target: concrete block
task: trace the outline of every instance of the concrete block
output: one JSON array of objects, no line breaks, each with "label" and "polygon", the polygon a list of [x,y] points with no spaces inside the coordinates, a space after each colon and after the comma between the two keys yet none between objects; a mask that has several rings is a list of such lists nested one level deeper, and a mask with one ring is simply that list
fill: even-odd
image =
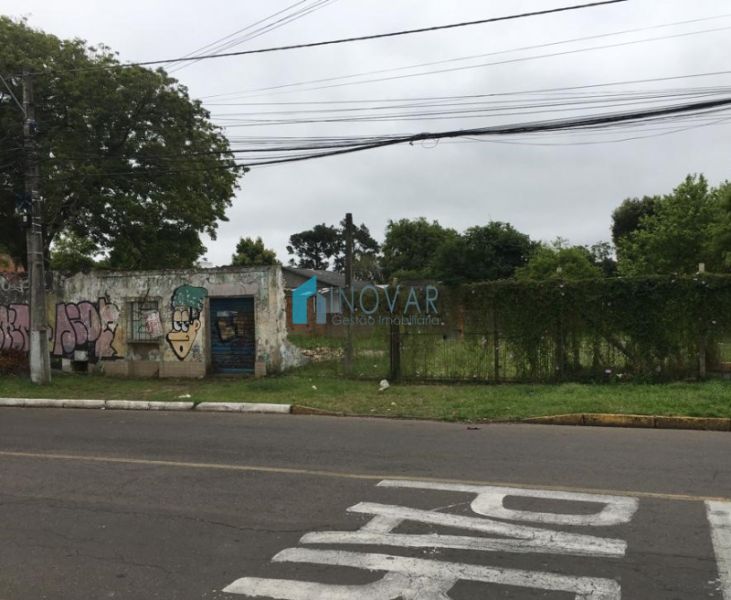
[{"label": "concrete block", "polygon": [[160,376],[161,363],[159,361],[134,360],[128,361],[129,367],[129,376],[133,377],[150,378]]},{"label": "concrete block", "polygon": [[150,401],[148,404],[150,410],[182,411],[191,410],[195,407],[193,402],[174,401]]},{"label": "concrete block", "polygon": [[26,399],[22,398],[2,398],[0,401],[0,406],[9,407],[24,407]]},{"label": "concrete block", "polygon": [[65,399],[60,401],[64,408],[76,408],[99,409],[105,407],[105,400],[85,399]]},{"label": "concrete block", "polygon": [[203,378],[206,374],[206,366],[204,362],[182,361],[166,361],[158,363],[160,368],[159,375],[162,378]]},{"label": "concrete block", "polygon": [[259,403],[245,403],[223,402],[201,402],[194,409],[200,411],[223,412],[237,412],[260,413],[278,413],[287,414],[291,412],[291,405],[287,404]]},{"label": "concrete block", "polygon": [[130,361],[122,360],[115,360],[113,361],[104,361],[101,363],[104,374],[110,376],[120,376],[124,377],[129,376],[129,367]]},{"label": "concrete block", "polygon": [[655,417],[646,415],[601,414],[596,414],[588,413],[583,415],[583,420],[585,425],[595,426],[616,427],[624,427],[653,428],[655,425]]},{"label": "concrete block", "polygon": [[108,409],[119,410],[149,410],[149,402],[145,401],[116,400],[107,400],[105,403],[105,407]]},{"label": "concrete block", "polygon": [[28,407],[32,407],[59,408],[63,407],[63,401],[56,399],[29,399],[24,400],[23,406]]},{"label": "concrete block", "polygon": [[579,413],[569,414],[547,416],[524,419],[523,422],[539,424],[571,425],[583,425],[583,415]]}]

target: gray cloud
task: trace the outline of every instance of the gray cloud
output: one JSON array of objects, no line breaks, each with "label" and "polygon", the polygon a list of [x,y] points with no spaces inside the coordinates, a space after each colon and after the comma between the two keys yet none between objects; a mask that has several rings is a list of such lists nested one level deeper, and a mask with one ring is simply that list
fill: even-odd
[{"label": "gray cloud", "polygon": [[[609,238],[610,213],[624,197],[668,192],[689,172],[704,172],[714,184],[728,177],[729,127],[725,124],[640,140],[592,145],[531,145],[459,141],[439,143],[436,147],[404,146],[296,164],[254,169],[241,180],[241,188],[216,241],[208,241],[208,257],[214,264],[226,264],[239,236],[260,236],[286,261],[285,244],[290,234],[320,222],[337,223],[348,210],[380,238],[388,219],[423,216],[459,229],[493,220],[507,221],[535,238],[548,240],[561,236],[581,244]],[[309,50],[206,61],[187,67],[175,75],[198,97],[477,54],[727,13],[728,2],[721,0],[634,0],[619,5],[457,30]],[[314,91],[263,96],[256,101],[332,100],[470,94],[547,88],[725,70],[731,52],[729,30],[422,77]],[[292,3],[285,0],[258,2],[129,0],[121,4],[44,0],[4,0],[4,12],[13,16],[28,15],[30,24],[62,37],[81,37],[92,43],[104,42],[119,52],[123,60],[144,60],[185,54]],[[322,10],[240,47],[251,48],[424,26],[545,8],[549,3],[537,0],[500,3],[471,0],[448,2],[416,0],[358,2],[338,0]],[[298,136],[410,132],[488,125],[511,119],[481,119],[398,123],[307,125],[228,129],[229,135]],[[475,60],[473,64],[731,25],[731,17],[710,21],[539,50],[523,51]],[[731,84],[731,75],[656,84],[660,87]],[[584,135],[534,137],[529,142],[560,144],[588,139]],[[550,6],[571,4],[571,0],[555,0]],[[211,106],[213,113],[225,112],[225,107]]]}]

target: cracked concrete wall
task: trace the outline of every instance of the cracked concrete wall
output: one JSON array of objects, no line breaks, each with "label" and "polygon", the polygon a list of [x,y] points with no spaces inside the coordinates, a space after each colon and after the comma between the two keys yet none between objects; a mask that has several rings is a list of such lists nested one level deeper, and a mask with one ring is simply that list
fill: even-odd
[{"label": "cracked concrete wall", "polygon": [[[211,370],[211,328],[210,301],[217,298],[248,297],[254,299],[255,375],[279,372],[302,362],[301,354],[287,340],[283,278],[280,266],[266,267],[230,267],[213,269],[130,272],[93,272],[70,277],[54,276],[54,289],[49,295],[50,342],[52,355],[69,368],[74,363],[85,363],[110,374],[137,376],[183,377],[201,377]],[[0,287],[0,351],[5,345],[27,351],[27,291],[19,279]]]}]

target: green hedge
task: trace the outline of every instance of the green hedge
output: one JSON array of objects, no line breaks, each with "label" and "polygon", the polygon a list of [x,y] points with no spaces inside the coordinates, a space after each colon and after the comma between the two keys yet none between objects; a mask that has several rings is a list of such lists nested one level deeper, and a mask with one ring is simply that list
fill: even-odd
[{"label": "green hedge", "polygon": [[445,291],[442,297],[446,321],[456,325],[457,336],[466,340],[481,334],[486,352],[498,353],[497,369],[493,368],[489,378],[511,380],[573,380],[618,378],[675,379],[703,375],[703,362],[709,370],[718,364],[718,342],[731,336],[731,276],[704,274],[692,277],[603,278],[590,280],[530,282],[503,281],[476,284]]}]

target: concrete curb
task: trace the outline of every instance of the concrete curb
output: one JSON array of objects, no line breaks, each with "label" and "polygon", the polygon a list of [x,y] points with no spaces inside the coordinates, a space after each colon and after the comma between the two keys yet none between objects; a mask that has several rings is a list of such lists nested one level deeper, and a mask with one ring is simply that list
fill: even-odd
[{"label": "concrete curb", "polygon": [[297,415],[308,415],[331,416],[345,416],[344,413],[341,413],[314,408],[296,404],[291,406],[291,413]]},{"label": "concrete curb", "polygon": [[24,398],[0,398],[0,407],[55,408],[127,410],[178,411],[227,412],[266,413],[287,414],[291,412],[291,404],[245,403],[217,402],[167,401],[108,400],[86,399],[46,399]]},{"label": "concrete curb", "polygon": [[675,429],[726,431],[731,431],[731,419],[725,418],[684,417],[672,416],[632,415],[593,413],[577,413],[524,419],[521,423],[592,426],[640,428]]},{"label": "concrete curb", "polygon": [[223,412],[237,412],[260,413],[282,413],[287,414],[291,412],[291,405],[281,404],[259,403],[238,403],[216,402],[202,402],[196,405],[195,410],[200,411]]}]

